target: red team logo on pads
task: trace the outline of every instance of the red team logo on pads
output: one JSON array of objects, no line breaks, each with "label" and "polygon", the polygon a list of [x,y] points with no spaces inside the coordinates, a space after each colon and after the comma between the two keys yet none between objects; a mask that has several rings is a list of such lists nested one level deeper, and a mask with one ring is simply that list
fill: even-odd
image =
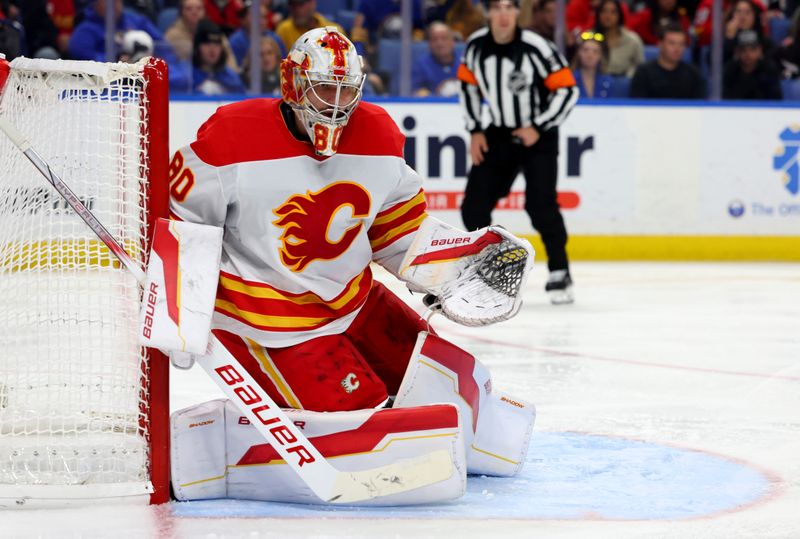
[{"label": "red team logo on pads", "polygon": [[341,381],[341,385],[345,391],[345,392],[349,394],[356,390],[361,385],[354,373],[350,373]]},{"label": "red team logo on pads", "polygon": [[[295,272],[302,272],[313,260],[333,260],[342,255],[350,246],[362,229],[363,219],[368,216],[371,205],[370,195],[362,186],[351,182],[336,182],[314,193],[308,192],[304,195],[292,195],[279,207],[272,211],[279,218],[272,223],[284,229],[280,239],[282,243],[280,254],[281,262]],[[334,218],[342,207],[349,206],[352,211],[352,220],[357,223],[344,230],[335,241],[331,241],[330,234]]]}]

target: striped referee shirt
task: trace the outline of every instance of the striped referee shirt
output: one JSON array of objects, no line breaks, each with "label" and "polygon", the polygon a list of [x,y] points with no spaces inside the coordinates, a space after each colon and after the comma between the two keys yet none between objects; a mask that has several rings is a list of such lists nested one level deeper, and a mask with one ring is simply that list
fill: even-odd
[{"label": "striped referee shirt", "polygon": [[458,74],[460,85],[460,101],[465,113],[467,129],[474,133],[482,130],[481,119],[482,99],[487,101],[493,125],[512,129],[533,126],[540,133],[561,125],[577,101],[579,94],[574,78],[564,58],[557,50],[553,43],[531,31],[518,29],[514,40],[507,44],[500,45],[495,42],[488,27],[474,32],[468,40]]}]

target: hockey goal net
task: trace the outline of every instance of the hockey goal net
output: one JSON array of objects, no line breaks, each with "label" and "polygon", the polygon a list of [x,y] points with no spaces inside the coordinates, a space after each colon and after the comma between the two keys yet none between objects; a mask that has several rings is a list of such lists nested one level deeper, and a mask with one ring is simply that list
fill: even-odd
[{"label": "hockey goal net", "polygon": [[[137,325],[140,293],[136,280],[118,264],[106,248],[4,134],[0,133],[0,506],[66,502],[80,500],[148,500],[157,504],[168,499],[167,445],[168,429],[168,363],[162,355],[139,346]],[[151,58],[134,65],[20,59],[7,63],[0,59],[0,113],[29,139],[32,146],[144,268],[151,223],[166,210],[167,124],[167,83],[165,63]]]}]

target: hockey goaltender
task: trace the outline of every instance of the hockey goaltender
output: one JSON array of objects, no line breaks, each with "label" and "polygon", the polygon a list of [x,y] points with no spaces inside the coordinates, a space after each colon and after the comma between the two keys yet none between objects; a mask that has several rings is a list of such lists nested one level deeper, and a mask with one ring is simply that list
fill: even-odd
[{"label": "hockey goaltender", "polygon": [[[468,233],[428,216],[421,178],[403,160],[404,137],[383,108],[360,101],[365,74],[353,44],[333,27],[313,29],[299,38],[281,65],[281,99],[251,99],[219,108],[199,130],[195,141],[176,152],[170,165],[172,220],[207,225],[222,229],[219,275],[210,328],[218,349],[236,360],[215,372],[238,399],[215,400],[178,411],[171,417],[173,494],[180,500],[223,498],[320,503],[346,498],[321,499],[309,478],[312,461],[331,459],[333,468],[368,487],[369,495],[349,497],[349,502],[390,505],[429,503],[457,498],[464,493],[467,473],[513,477],[524,464],[535,416],[534,406],[493,389],[489,372],[475,357],[437,335],[423,318],[373,277],[369,263],[377,263],[423,295],[429,308],[470,327],[505,320],[519,311],[521,290],[534,256],[528,243],[495,226]],[[249,389],[266,391],[296,429],[280,425],[264,436],[273,420],[243,413],[244,405],[255,400]],[[302,436],[314,451],[294,460],[280,456]],[[174,364],[187,369],[203,357],[174,351],[171,355]],[[258,388],[247,386],[234,362],[253,379]],[[358,475],[363,469],[383,471],[378,475]]]}]

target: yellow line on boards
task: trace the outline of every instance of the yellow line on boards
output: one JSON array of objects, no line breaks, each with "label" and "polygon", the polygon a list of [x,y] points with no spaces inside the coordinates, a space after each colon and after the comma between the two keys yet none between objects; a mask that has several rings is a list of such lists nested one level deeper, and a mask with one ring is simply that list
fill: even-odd
[{"label": "yellow line on boards", "polygon": [[[571,260],[642,260],[665,261],[777,261],[800,262],[800,236],[600,236],[591,236],[578,235],[569,237],[567,251]],[[543,261],[547,259],[544,247],[538,235],[522,235],[534,245],[537,261]]]}]

